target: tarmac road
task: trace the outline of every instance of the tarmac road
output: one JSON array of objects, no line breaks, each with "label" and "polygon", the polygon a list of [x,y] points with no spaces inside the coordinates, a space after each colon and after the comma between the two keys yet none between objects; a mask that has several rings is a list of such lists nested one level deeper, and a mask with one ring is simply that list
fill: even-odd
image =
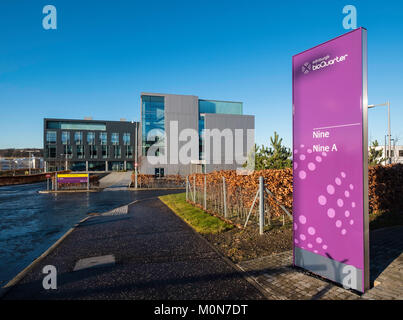
[{"label": "tarmac road", "polygon": [[53,194],[39,194],[39,190],[46,190],[46,182],[34,184],[7,186],[0,187],[0,288],[46,250],[69,229],[81,220],[86,217],[88,213],[99,212],[104,212],[140,199],[148,198],[170,193],[183,192],[183,190],[119,190],[119,188],[110,188],[104,190],[113,190],[113,192],[67,193]]},{"label": "tarmac road", "polygon": [[[131,205],[127,214],[112,216],[93,217],[83,223],[70,234],[54,251],[38,264],[15,286],[2,298],[7,299],[156,299],[264,299],[263,295],[243,277],[241,273],[228,264],[199,236],[158,199],[143,200]],[[114,254],[116,261],[115,265],[72,271],[78,259]],[[42,284],[43,275],[41,271],[45,265],[53,265],[58,269],[57,290],[44,290]]]}]

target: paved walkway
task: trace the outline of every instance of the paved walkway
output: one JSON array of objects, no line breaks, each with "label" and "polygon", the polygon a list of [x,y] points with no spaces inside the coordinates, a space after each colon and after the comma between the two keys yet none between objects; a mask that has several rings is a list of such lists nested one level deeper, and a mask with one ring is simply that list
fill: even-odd
[{"label": "paved walkway", "polygon": [[112,172],[107,175],[99,180],[99,187],[102,188],[107,188],[106,191],[117,189],[127,189],[131,181],[131,177],[132,171],[127,171],[129,172]]},{"label": "paved walkway", "polygon": [[372,288],[363,295],[345,289],[330,282],[314,276],[300,269],[296,269],[292,267],[292,251],[285,252],[261,258],[256,259],[238,264],[245,271],[266,290],[267,294],[273,299],[310,299],[314,300],[321,299],[353,300],[360,299],[396,299],[403,300],[403,227],[397,227],[393,228],[374,231],[370,235],[370,258],[371,280],[376,286]]},{"label": "paved walkway", "polygon": [[[104,216],[91,217],[72,232],[60,245],[38,264],[15,286],[5,295],[3,299],[264,299],[263,295],[243,277],[242,273],[226,262],[209,244],[157,199],[141,201],[129,206],[127,210],[123,207]],[[92,257],[113,255],[115,262],[107,266],[73,271],[78,260]],[[42,281],[45,275],[41,272],[44,265],[55,265],[58,273],[58,290],[43,290]]]}]

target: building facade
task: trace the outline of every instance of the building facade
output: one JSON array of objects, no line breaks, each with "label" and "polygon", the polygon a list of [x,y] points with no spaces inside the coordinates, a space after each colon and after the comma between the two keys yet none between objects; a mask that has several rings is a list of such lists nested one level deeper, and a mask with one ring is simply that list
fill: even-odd
[{"label": "building facade", "polygon": [[68,169],[75,171],[110,171],[133,170],[136,156],[135,148],[138,145],[135,140],[138,135],[139,124],[137,122],[119,121],[72,120],[70,119],[44,119],[44,165],[45,171],[51,171]]},{"label": "building facade", "polygon": [[[248,150],[254,147],[254,116],[248,115],[243,115],[243,102],[204,100],[192,95],[183,95],[152,93],[141,93],[141,137],[140,173],[147,174],[153,174],[159,176],[176,174],[185,175],[195,172],[210,172],[216,170],[227,170],[240,168],[247,158]],[[206,136],[207,132],[215,132],[216,140]],[[189,138],[193,135],[193,139]]]},{"label": "building facade", "polygon": [[[403,164],[403,145],[392,145],[391,148],[391,153],[390,157],[392,163],[399,163]],[[382,150],[382,154],[380,158],[377,160],[381,160],[381,164],[385,165],[388,164],[389,154],[389,146],[387,145],[380,145],[382,146],[378,146],[374,149],[378,150]],[[372,147],[367,148],[370,150],[371,148]]]}]

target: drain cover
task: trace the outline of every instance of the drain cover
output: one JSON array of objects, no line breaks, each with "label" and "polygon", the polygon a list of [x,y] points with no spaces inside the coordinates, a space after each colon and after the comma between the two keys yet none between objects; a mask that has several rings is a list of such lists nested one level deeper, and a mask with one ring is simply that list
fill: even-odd
[{"label": "drain cover", "polygon": [[111,266],[115,264],[115,259],[114,255],[104,255],[106,256],[101,256],[86,258],[78,260],[73,270],[74,271],[85,269],[98,267]]}]

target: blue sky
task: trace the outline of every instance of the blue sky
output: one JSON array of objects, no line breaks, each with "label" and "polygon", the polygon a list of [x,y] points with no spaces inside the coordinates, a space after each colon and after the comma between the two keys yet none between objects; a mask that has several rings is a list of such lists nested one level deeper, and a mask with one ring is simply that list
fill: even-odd
[{"label": "blue sky", "polygon": [[[358,13],[358,25],[368,28],[369,72],[369,103],[380,103],[390,99],[392,114],[392,137],[398,137],[403,145],[403,93],[401,79],[403,68],[403,23],[402,19],[403,5],[401,1],[255,1],[149,1],[99,0],[95,1],[57,0],[40,1],[34,0],[1,0],[0,5],[0,148],[15,147],[42,147],[43,117],[77,118],[81,119],[87,116],[102,120],[140,120],[140,91],[191,94],[207,99],[244,101],[244,114],[255,114],[256,142],[267,144],[275,129],[283,138],[286,145],[291,147],[292,139],[291,103],[292,99],[291,59],[293,55],[346,32],[342,27],[343,7],[348,4],[356,5]],[[383,142],[387,123],[386,108],[376,108],[369,111],[369,137]],[[57,7],[57,30],[44,30],[42,26],[42,9],[47,3]]]}]

